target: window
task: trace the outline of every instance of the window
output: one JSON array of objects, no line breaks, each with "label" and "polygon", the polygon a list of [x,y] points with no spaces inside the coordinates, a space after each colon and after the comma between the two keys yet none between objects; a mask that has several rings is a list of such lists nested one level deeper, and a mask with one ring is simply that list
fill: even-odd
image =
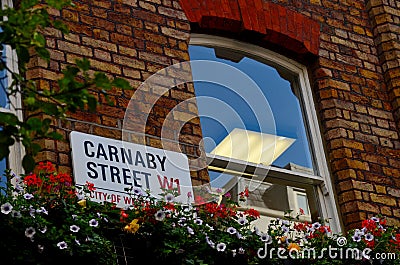
[{"label": "window", "polygon": [[[12,81],[11,77],[5,69],[0,72],[0,112],[11,112],[16,114],[21,121],[22,119],[21,101],[19,97],[7,97],[7,90]],[[7,160],[0,160],[0,175],[4,178],[3,174],[4,170],[8,167],[12,169],[15,173],[19,174],[23,172],[21,163],[23,154],[23,150],[20,144],[16,143],[11,147],[10,154]],[[1,60],[6,63],[7,67],[12,71],[17,72],[18,68],[17,64],[16,53],[8,46],[3,45],[1,51]],[[12,6],[12,0],[1,0],[2,7],[7,6]]]},{"label": "window", "polygon": [[[6,91],[7,87],[6,72],[7,71],[3,70],[1,71],[0,72],[0,111],[2,111],[7,110],[8,106],[8,101]],[[0,186],[4,186],[5,180],[5,176],[2,174],[6,168],[6,160],[4,159],[0,161],[0,171],[2,176],[1,179]],[[1,58],[4,62],[6,59],[4,49],[6,47],[3,47],[3,50],[1,54]]]},{"label": "window", "polygon": [[192,71],[196,96],[203,134],[203,142],[209,164],[211,186],[235,193],[248,187],[251,192],[246,205],[241,206],[257,208],[265,217],[262,221],[265,226],[270,217],[282,217],[285,210],[304,211],[303,220],[316,221],[318,217],[332,219],[330,224],[335,231],[340,231],[338,214],[324,154],[306,68],[294,61],[257,46],[229,39],[213,36],[196,34],[192,36],[189,51],[192,62]]}]

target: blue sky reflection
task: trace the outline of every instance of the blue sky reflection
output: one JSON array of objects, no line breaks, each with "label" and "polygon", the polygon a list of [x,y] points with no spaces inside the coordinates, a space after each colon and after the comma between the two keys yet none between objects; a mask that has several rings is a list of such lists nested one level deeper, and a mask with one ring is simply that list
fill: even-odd
[{"label": "blue sky reflection", "polygon": [[[305,130],[298,98],[293,94],[289,81],[282,78],[274,68],[250,58],[245,57],[238,63],[216,57],[213,48],[191,45],[189,49],[191,60],[208,60],[227,64],[247,74],[260,87],[250,85],[237,76],[230,73],[225,74],[217,69],[192,66],[193,80],[205,80],[205,76],[221,81],[222,85],[201,81],[195,81],[195,89],[205,144],[206,151],[209,152],[230,133],[232,129],[237,128],[289,137],[297,140],[272,164],[278,167],[283,167],[290,163],[309,168],[313,168],[309,146]],[[262,98],[264,95],[268,103]],[[260,97],[260,89],[262,94]]]}]

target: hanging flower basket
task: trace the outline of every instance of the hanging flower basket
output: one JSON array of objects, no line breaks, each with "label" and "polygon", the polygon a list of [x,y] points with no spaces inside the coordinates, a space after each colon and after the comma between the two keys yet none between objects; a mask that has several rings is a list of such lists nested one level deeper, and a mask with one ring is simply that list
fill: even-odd
[{"label": "hanging flower basket", "polygon": [[[134,188],[130,191],[132,198],[132,206],[122,210],[110,203],[97,203],[90,201],[89,196],[96,188],[89,182],[82,188],[73,187],[70,175],[57,173],[52,163],[39,163],[36,173],[20,177],[7,172],[8,181],[0,196],[1,211],[0,216],[0,250],[8,255],[2,255],[2,264],[147,264],[169,264],[173,265],[194,264],[241,264],[308,264],[400,264],[400,233],[396,228],[387,226],[385,219],[374,217],[363,222],[360,228],[350,231],[345,235],[333,234],[324,219],[314,223],[299,222],[301,213],[294,214],[288,211],[285,218],[272,220],[266,231],[261,231],[251,225],[261,215],[253,209],[241,211],[237,203],[231,200],[229,194],[217,194],[218,200],[208,202],[202,197],[194,197],[198,205],[188,205],[174,202],[176,191],[165,190],[164,200],[157,200],[148,193],[138,188]],[[356,258],[343,255],[350,249],[360,256]],[[239,194],[242,200],[246,200],[248,190]],[[315,256],[303,255],[311,250],[315,251]],[[333,248],[332,253],[326,251]]]}]

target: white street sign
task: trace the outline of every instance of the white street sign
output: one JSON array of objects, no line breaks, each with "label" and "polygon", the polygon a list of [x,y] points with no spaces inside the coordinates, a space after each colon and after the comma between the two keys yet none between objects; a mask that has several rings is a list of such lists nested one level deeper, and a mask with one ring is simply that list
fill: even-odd
[{"label": "white street sign", "polygon": [[174,200],[184,203],[193,202],[193,192],[188,162],[188,158],[184,154],[151,147],[93,135],[73,131],[70,135],[73,165],[73,171],[76,185],[85,185],[87,181],[93,183],[96,189],[91,194],[92,201],[102,202],[106,200],[115,203],[120,207],[125,207],[132,204],[131,198],[126,192],[125,188],[140,188],[144,191],[149,190],[153,196],[158,197],[163,192],[162,189],[174,189],[180,193]]}]

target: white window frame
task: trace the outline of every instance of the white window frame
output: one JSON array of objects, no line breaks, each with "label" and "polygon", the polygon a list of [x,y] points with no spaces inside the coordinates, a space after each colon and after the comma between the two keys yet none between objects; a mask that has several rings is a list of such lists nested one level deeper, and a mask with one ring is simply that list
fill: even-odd
[{"label": "white window frame", "polygon": [[[25,153],[25,150],[20,142],[15,142],[15,144],[10,147],[10,153],[8,159],[8,167],[13,170],[14,173],[19,174],[25,173],[22,167],[22,159]],[[9,96],[10,108],[4,108],[0,107],[0,112],[6,112],[15,114],[21,122],[23,120],[22,103],[20,93],[15,96]],[[9,69],[15,73],[18,73],[18,65],[17,56],[15,50],[12,50],[10,46],[7,45],[5,50],[7,59],[6,63]],[[11,0],[1,0],[1,9],[7,6],[12,7],[14,2]],[[7,72],[7,85],[11,84],[13,81],[11,74]]]},{"label": "white window frame", "polygon": [[280,69],[284,69],[298,77],[299,93],[301,96],[300,102],[303,112],[305,125],[308,135],[309,142],[313,155],[314,166],[318,173],[314,175],[300,172],[296,172],[289,170],[272,166],[265,166],[261,164],[256,164],[233,159],[214,155],[207,153],[207,160],[210,169],[225,168],[229,163],[229,170],[254,174],[255,177],[259,176],[267,181],[271,180],[282,185],[293,186],[305,189],[309,192],[314,192],[316,195],[313,202],[309,202],[309,204],[314,203],[319,207],[320,218],[329,219],[329,224],[333,232],[342,232],[341,226],[335,194],[326,159],[321,136],[310,83],[306,66],[295,61],[256,45],[222,37],[202,34],[191,34],[190,45],[195,45],[228,49],[251,55],[252,58],[269,65],[276,66]]}]

